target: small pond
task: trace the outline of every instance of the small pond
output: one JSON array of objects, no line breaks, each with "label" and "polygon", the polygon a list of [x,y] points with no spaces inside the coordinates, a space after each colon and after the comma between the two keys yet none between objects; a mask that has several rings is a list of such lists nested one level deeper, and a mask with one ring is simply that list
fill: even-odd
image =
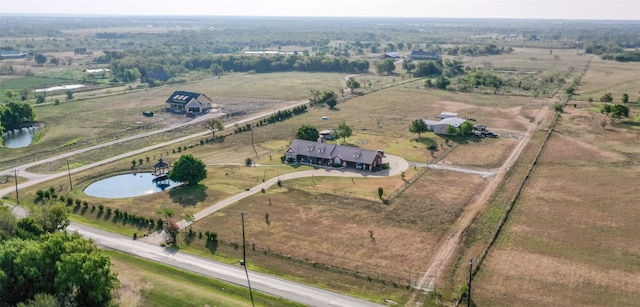
[{"label": "small pond", "polygon": [[29,128],[16,129],[5,132],[2,136],[3,141],[5,147],[10,148],[18,148],[25,147],[31,144],[33,138],[37,131],[37,128],[33,127],[27,127]]},{"label": "small pond", "polygon": [[170,180],[165,177],[157,177],[150,173],[137,173],[135,174],[127,174],[110,177],[93,183],[84,190],[84,193],[91,196],[105,198],[126,198],[150,194],[170,189],[181,184]]}]

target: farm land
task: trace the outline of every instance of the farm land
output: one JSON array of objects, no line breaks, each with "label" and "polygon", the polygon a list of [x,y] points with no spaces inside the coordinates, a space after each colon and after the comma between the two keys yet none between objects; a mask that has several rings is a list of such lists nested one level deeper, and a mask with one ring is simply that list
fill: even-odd
[{"label": "farm land", "polygon": [[[215,77],[196,75],[188,82],[151,88],[95,84],[66,101],[64,92],[51,96],[61,102],[37,105],[35,110],[44,125],[35,144],[19,149],[0,148],[0,170],[132,135],[168,128],[167,132],[106,147],[29,168],[28,172],[48,174],[65,171],[68,163],[74,168],[152,145],[206,131],[194,120],[162,112],[164,101],[175,89],[206,93],[220,108],[215,115],[230,123],[249,118],[309,100],[310,90],[339,91],[341,100],[334,110],[323,107],[310,108],[305,114],[247,132],[233,133],[234,126],[217,133],[226,137],[221,141],[208,143],[209,133],[70,175],[74,185],[71,191],[66,176],[20,190],[20,198],[38,207],[49,203],[35,200],[37,191],[52,187],[58,193],[90,205],[72,204],[72,220],[128,236],[155,229],[128,224],[109,213],[115,210],[157,220],[156,208],[172,208],[176,217],[194,213],[267,180],[314,167],[282,164],[279,159],[302,124],[313,124],[318,130],[333,129],[342,121],[353,127],[352,136],[334,141],[399,156],[414,164],[400,176],[380,178],[312,177],[293,179],[244,199],[196,222],[190,228],[196,232],[215,231],[219,240],[215,247],[181,233],[178,238],[179,249],[235,265],[242,254],[239,213],[246,212],[249,268],[378,302],[387,298],[402,304],[451,302],[461,297],[460,286],[466,283],[468,259],[479,257],[515,195],[519,194],[501,232],[474,275],[473,301],[477,306],[550,305],[631,305],[639,299],[637,292],[640,269],[637,234],[638,164],[638,105],[629,104],[631,117],[618,119],[600,113],[599,97],[610,91],[618,102],[622,93],[628,93],[632,102],[637,94],[637,64],[608,61],[572,49],[517,47],[511,53],[479,57],[461,56],[464,65],[494,72],[509,83],[496,94],[483,88],[471,93],[424,88],[424,78],[413,78],[404,72],[386,76],[370,73],[353,75],[357,81],[374,85],[350,94],[343,89],[347,74],[287,72],[262,74],[237,72]],[[197,186],[126,199],[105,199],[88,196],[83,191],[90,183],[117,174],[149,171],[158,157],[172,163],[184,153],[192,154],[207,164],[208,177]],[[420,138],[408,131],[409,123],[416,118],[434,119],[441,111],[456,112],[499,133],[500,138],[469,138],[423,133]],[[423,168],[428,163],[496,173],[534,124],[537,128],[530,141],[468,229],[456,229],[457,220],[493,179],[469,173]],[[454,256],[440,269],[430,296],[413,289],[426,272],[441,245],[457,231],[465,231]],[[0,79],[0,88],[31,87],[60,84],[60,70],[73,69],[72,79],[82,79],[82,68],[33,67],[34,77]],[[146,304],[162,299],[160,288],[176,286],[180,281],[159,282],[151,267],[141,276],[155,280],[153,288],[141,289]],[[551,113],[539,123],[536,118],[543,109],[561,100],[568,103],[557,119]],[[577,77],[582,78],[575,95],[568,102],[564,88]],[[124,273],[132,266],[114,254],[116,267],[125,279],[137,277]],[[383,199],[404,188],[386,205],[377,196],[378,187],[384,189]],[[247,157],[253,159],[257,167],[244,166]],[[156,116],[148,118],[141,115],[142,111],[154,111]],[[202,302],[212,298],[195,289]],[[0,180],[0,188],[11,187],[13,183]],[[107,213],[94,209],[98,204],[110,209]],[[522,85],[536,87],[536,91],[522,89]],[[145,161],[132,167],[132,159]],[[68,34],[87,35],[79,30]],[[365,55],[373,63],[378,58]]]}]

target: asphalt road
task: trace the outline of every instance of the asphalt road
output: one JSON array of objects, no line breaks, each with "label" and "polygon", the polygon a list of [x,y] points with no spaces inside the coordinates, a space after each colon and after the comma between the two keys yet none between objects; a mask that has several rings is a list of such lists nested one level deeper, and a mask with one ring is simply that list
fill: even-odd
[{"label": "asphalt road", "polygon": [[[242,286],[247,286],[246,276],[243,267],[218,263],[208,259],[161,247],[157,245],[139,241],[135,241],[130,238],[96,229],[76,223],[72,223],[66,230],[77,232],[87,238],[92,239],[101,247],[120,251],[153,261],[176,267],[207,276]],[[368,306],[384,306],[340,294],[316,288],[285,280],[280,278],[250,271],[249,276],[252,288],[259,291],[311,306],[330,307],[347,306],[351,307]]]}]

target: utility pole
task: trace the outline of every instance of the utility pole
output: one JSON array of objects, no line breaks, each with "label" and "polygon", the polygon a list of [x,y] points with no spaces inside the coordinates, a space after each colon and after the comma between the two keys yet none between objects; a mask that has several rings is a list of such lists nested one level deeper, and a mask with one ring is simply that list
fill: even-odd
[{"label": "utility pole", "polygon": [[68,160],[66,161],[68,172],[68,177],[70,186],[70,190],[74,189],[73,188],[72,185],[71,175],[70,177],[70,171],[69,162]]},{"label": "utility pole", "polygon": [[470,307],[471,295],[471,288],[472,274],[472,270],[473,264],[475,261],[475,259],[471,259],[469,263],[469,275],[468,284],[467,303],[467,307]]},{"label": "utility pole", "polygon": [[16,201],[16,205],[19,205],[18,187],[17,176],[17,170],[14,169],[14,177],[15,185]]},{"label": "utility pole", "polygon": [[244,220],[244,216],[245,212],[244,211],[241,213],[242,225],[242,230],[243,250],[243,264],[245,271],[246,276],[252,304],[255,307],[254,301],[252,293],[252,290],[249,278],[246,259],[246,248]]}]

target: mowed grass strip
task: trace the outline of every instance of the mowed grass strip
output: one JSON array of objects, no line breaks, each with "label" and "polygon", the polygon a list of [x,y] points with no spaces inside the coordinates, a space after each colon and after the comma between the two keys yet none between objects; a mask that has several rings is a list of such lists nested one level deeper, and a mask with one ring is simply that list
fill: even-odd
[{"label": "mowed grass strip", "polygon": [[[240,306],[251,306],[251,302],[248,289],[203,276],[198,274],[142,259],[123,253],[115,251],[106,251],[114,266],[114,270],[118,275],[120,282],[117,301],[120,306],[225,306],[233,307]],[[303,306],[303,305],[255,291],[253,293],[255,304],[259,306]]]}]

